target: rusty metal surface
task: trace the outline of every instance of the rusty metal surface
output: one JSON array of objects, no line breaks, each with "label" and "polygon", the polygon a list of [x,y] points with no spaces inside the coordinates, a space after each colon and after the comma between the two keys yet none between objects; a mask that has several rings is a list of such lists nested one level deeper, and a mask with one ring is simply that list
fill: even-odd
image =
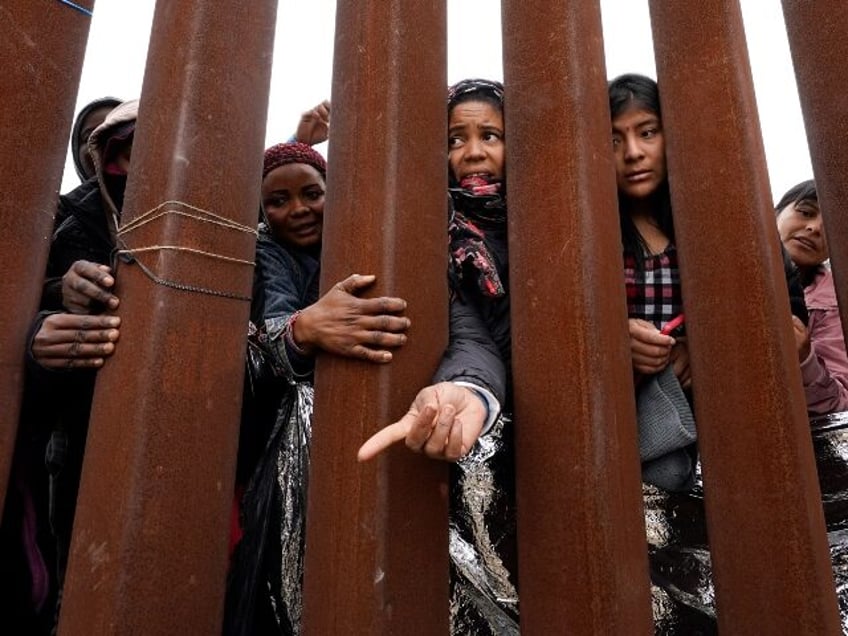
[{"label": "rusty metal surface", "polygon": [[444,1],[348,0],[337,3],[332,138],[329,149],[329,179],[324,227],[322,289],[355,272],[377,274],[373,295],[398,295],[409,301],[410,340],[389,366],[380,367],[349,359],[318,359],[304,586],[304,634],[445,634],[448,629],[448,572],[447,465],[412,454],[403,445],[371,463],[357,464],[357,447],[376,430],[404,414],[418,390],[429,383],[447,342],[446,6]]},{"label": "rusty metal surface", "polygon": [[[848,307],[848,217],[845,213],[845,203],[848,199],[848,155],[844,151],[848,136],[848,92],[844,88],[848,82],[848,70],[844,61],[848,58],[848,43],[845,36],[848,31],[848,4],[843,2],[783,0],[783,9],[814,173],[819,201],[827,234],[829,250],[839,306],[844,308]],[[843,309],[841,313],[843,333],[848,333],[848,311]]]},{"label": "rusty metal surface", "polygon": [[741,16],[737,0],[707,3],[691,0],[669,3],[652,0],[650,4],[687,323],[708,527],[715,580],[719,628],[721,634],[839,634],[840,628],[817,478],[789,311]]},{"label": "rusty metal surface", "polygon": [[653,632],[636,434],[635,409],[628,350],[624,280],[599,7],[597,2],[555,2],[531,3],[509,0],[503,3],[507,153],[509,185],[512,335],[515,402],[521,628],[526,634],[649,634]]},{"label": "rusty metal surface", "polygon": [[[0,271],[4,272],[0,289],[0,301],[6,309],[0,343],[0,455],[0,513],[1,517],[18,421],[22,386],[26,334],[38,305],[63,169],[90,20],[90,16],[54,1],[43,5],[24,0],[11,0],[0,5],[0,58],[3,71],[0,75],[0,127],[3,131],[3,147],[0,156],[0,231],[5,240],[0,255]],[[80,6],[93,7],[93,2],[81,0]]]},{"label": "rusty metal surface", "polygon": [[[98,375],[60,625],[60,634],[220,634],[249,302],[154,284],[137,265],[120,264],[116,274],[116,294],[120,297],[121,339],[113,358]],[[201,3],[157,2],[122,222],[141,219],[145,213],[167,200],[178,200],[246,226],[255,227],[277,2],[266,0],[242,5],[235,20],[231,2],[211,0]],[[253,261],[255,235],[199,220],[197,210],[182,208],[189,216],[169,215],[153,220],[124,237],[129,249],[171,244],[207,252],[163,251],[139,252],[136,257],[160,277],[214,291],[250,296],[252,266],[213,258],[211,254]]]}]

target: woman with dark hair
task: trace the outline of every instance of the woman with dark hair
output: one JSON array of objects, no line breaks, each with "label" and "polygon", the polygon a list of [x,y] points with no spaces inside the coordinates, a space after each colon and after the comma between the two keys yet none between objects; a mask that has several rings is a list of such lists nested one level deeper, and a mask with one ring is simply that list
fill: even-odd
[{"label": "woman with dark hair", "polygon": [[505,136],[503,86],[498,82],[470,78],[448,88],[448,159],[450,206],[449,229],[450,342],[432,384],[420,390],[405,416],[370,437],[359,451],[359,460],[368,460],[402,439],[410,450],[455,463],[452,473],[450,525],[451,579],[451,632],[457,634],[518,634],[518,602],[515,577],[514,476],[510,419],[500,413],[511,411]]},{"label": "woman with dark hair", "polygon": [[449,230],[451,257],[449,272],[452,299],[450,344],[432,384],[421,390],[403,419],[377,432],[359,451],[360,460],[370,459],[393,443],[404,440],[409,448],[435,458],[455,461],[469,452],[485,429],[491,426],[507,396],[506,392],[510,355],[505,183],[505,145],[502,84],[485,80],[465,80],[449,88],[448,99],[448,155],[451,209]]},{"label": "woman with dark hair", "polygon": [[[657,82],[642,75],[629,74],[616,77],[608,86],[617,181],[632,360],[636,389],[640,449],[655,624],[657,633],[714,633],[716,629],[710,560],[703,509],[703,494],[697,470],[696,433],[690,402],[692,384],[686,338],[682,330],[683,302],[666,159],[665,134]],[[806,318],[802,292],[793,265],[784,252],[784,266],[793,314]]]},{"label": "woman with dark hair", "polygon": [[832,275],[827,263],[829,254],[814,181],[807,180],[791,188],[776,205],[778,231],[782,244],[800,273],[809,317],[807,325],[793,315],[793,323],[808,411],[812,416],[848,410],[848,359]]},{"label": "woman with dark hair", "polygon": [[[683,306],[667,172],[664,133],[657,83],[645,76],[630,74],[618,77],[609,83],[609,98],[616,169],[632,360],[637,386],[637,401],[644,480],[668,490],[686,490],[692,486],[694,475],[694,420],[686,393],[691,385],[688,350],[681,326],[673,327],[682,320]],[[655,439],[663,440],[663,445],[654,444]]]}]

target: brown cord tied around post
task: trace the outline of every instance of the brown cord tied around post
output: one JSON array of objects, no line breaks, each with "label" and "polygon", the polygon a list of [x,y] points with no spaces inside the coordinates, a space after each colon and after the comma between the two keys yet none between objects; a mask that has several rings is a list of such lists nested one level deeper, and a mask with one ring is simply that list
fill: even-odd
[{"label": "brown cord tied around post", "polygon": [[192,285],[163,278],[159,276],[138,259],[137,255],[142,253],[165,250],[196,254],[222,261],[254,267],[254,262],[181,245],[155,245],[143,247],[129,248],[123,240],[122,237],[143,226],[167,215],[176,215],[240,232],[258,236],[256,228],[240,224],[235,221],[181,201],[169,200],[158,205],[117,229],[117,234],[119,247],[114,254],[125,263],[138,265],[142,272],[154,283],[178,290],[246,301],[251,301],[251,297],[241,294]]}]

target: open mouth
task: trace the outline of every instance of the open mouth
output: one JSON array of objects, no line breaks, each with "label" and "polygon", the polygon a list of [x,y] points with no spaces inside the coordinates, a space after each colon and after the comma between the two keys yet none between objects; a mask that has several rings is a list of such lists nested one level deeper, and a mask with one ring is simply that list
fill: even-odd
[{"label": "open mouth", "polygon": [[464,181],[473,179],[488,180],[492,178],[492,174],[489,172],[474,172],[465,174],[461,175],[461,180]]}]

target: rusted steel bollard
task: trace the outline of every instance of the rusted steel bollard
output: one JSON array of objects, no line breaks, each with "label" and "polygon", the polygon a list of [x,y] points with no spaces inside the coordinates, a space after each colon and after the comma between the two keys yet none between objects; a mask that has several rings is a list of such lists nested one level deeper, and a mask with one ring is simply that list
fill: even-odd
[{"label": "rusted steel bollard", "polygon": [[783,0],[783,8],[800,98],[816,181],[818,199],[822,210],[844,333],[848,333],[848,220],[844,210],[848,195],[848,156],[844,151],[848,138],[848,94],[842,90],[834,90],[838,86],[845,86],[848,79],[845,61],[848,51],[845,35],[848,30],[848,5],[817,0],[801,2],[797,0]]},{"label": "rusted steel bollard", "polygon": [[[157,2],[122,222],[138,221],[137,229],[121,235],[123,249],[134,250],[137,264],[120,263],[116,275],[122,335],[114,356],[98,374],[60,625],[60,634],[220,634],[227,563],[228,532],[232,500],[257,213],[276,10],[275,0],[251,2],[241,6],[236,20],[231,2],[211,0],[201,3]],[[163,216],[148,215],[162,203]],[[158,285],[141,267],[165,281]]]},{"label": "rusted steel bollard", "polygon": [[722,634],[839,634],[840,628],[821,503],[779,248],[740,10],[737,0],[664,2],[652,0],[650,4],[685,306],[710,543],[712,551],[719,629]]},{"label": "rusted steel bollard", "polygon": [[35,4],[27,0],[9,0],[0,7],[0,55],[3,71],[0,81],[3,97],[0,107],[0,127],[4,131],[0,167],[0,228],[5,239],[4,249],[0,251],[0,271],[4,272],[0,289],[0,298],[6,310],[0,345],[0,501],[1,517],[19,417],[26,335],[38,305],[71,124],[94,0],[80,0],[78,9],[55,1]]},{"label": "rusted steel bollard", "polygon": [[356,272],[378,275],[373,294],[401,296],[410,303],[406,314],[412,320],[409,341],[386,367],[330,356],[318,360],[305,556],[304,627],[305,634],[445,634],[448,629],[447,465],[412,454],[402,445],[370,463],[357,464],[356,449],[377,429],[403,416],[418,390],[429,383],[447,342],[446,85],[446,9],[444,0],[414,2],[351,0],[338,3],[332,100],[333,114],[323,246],[322,289]]},{"label": "rusted steel bollard", "polygon": [[515,390],[517,500],[522,634],[653,634],[633,392],[628,348],[624,281],[599,6],[598,2],[524,2],[508,0],[503,5],[510,248],[513,367]]}]

